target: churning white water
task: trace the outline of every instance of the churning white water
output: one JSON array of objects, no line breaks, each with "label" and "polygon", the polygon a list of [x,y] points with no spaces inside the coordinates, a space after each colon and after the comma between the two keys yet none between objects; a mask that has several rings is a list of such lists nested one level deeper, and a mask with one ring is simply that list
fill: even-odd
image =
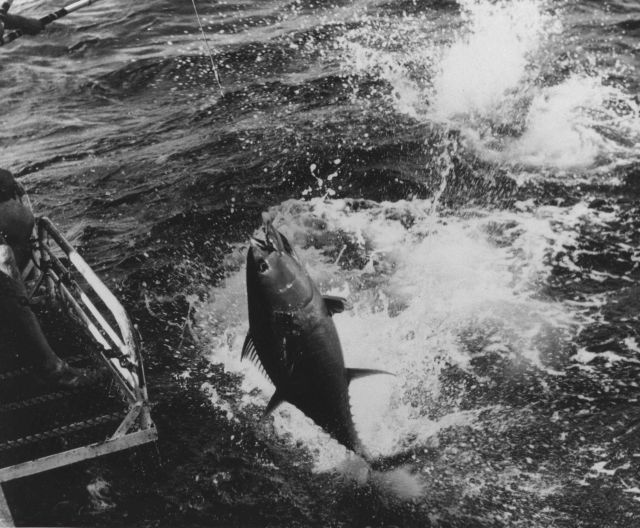
[{"label": "churning white water", "polygon": [[[516,166],[574,169],[609,166],[625,159],[637,159],[640,142],[640,113],[633,93],[609,80],[611,76],[620,76],[626,68],[617,61],[602,60],[597,54],[581,47],[573,48],[560,12],[543,0],[522,0],[489,2],[481,0],[460,0],[459,28],[451,31],[452,23],[440,26],[423,14],[390,20],[374,19],[366,29],[359,28],[344,36],[342,61],[348,71],[377,75],[393,87],[390,101],[398,111],[421,121],[437,122],[461,131],[468,145],[485,159]],[[549,73],[561,62],[568,75]],[[564,47],[567,51],[560,58],[556,53]]]},{"label": "churning white water", "polygon": [[[427,444],[438,431],[454,425],[472,425],[479,410],[460,411],[454,398],[446,403],[451,412],[433,418],[429,402],[443,402],[440,372],[453,364],[465,370],[472,355],[497,354],[547,370],[538,350],[552,328],[572,332],[578,324],[575,307],[541,299],[538,292],[549,271],[548,259],[572,241],[572,231],[566,227],[589,211],[580,206],[566,212],[550,208],[517,214],[468,211],[464,218],[444,217],[433,223],[430,201],[387,203],[313,200],[306,202],[291,200],[276,208],[276,225],[293,243],[323,292],[347,296],[352,309],[334,317],[348,366],[385,369],[396,373],[397,377],[377,376],[356,380],[350,388],[352,410],[361,439],[374,455],[388,456],[418,445]],[[240,361],[240,352],[247,328],[244,258],[247,246],[239,246],[228,258],[229,275],[225,282],[210,292],[209,300],[197,309],[197,324],[211,351],[210,361],[224,364],[227,370],[243,374],[244,400],[230,403],[213,394],[214,404],[221,406],[231,420],[248,405],[265,406],[274,389],[252,364]],[[319,471],[338,467],[349,454],[296,409],[286,404],[275,413],[274,432],[310,448]],[[471,352],[463,339],[464,335],[485,335],[488,328],[492,329],[481,350]]]},{"label": "churning white water", "polygon": [[[571,206],[540,206],[532,200],[515,204],[511,210],[462,210],[438,215],[438,194],[432,199],[380,203],[344,200],[290,200],[274,208],[277,227],[290,239],[323,292],[347,297],[352,308],[334,317],[348,366],[389,370],[397,376],[376,376],[355,381],[350,388],[352,411],[360,438],[374,456],[387,457],[438,444],[438,434],[450,428],[484,428],[482,413],[496,413],[502,425],[522,419],[496,405],[463,407],[466,387],[447,390],[445,372],[454,367],[476,382],[490,387],[498,383],[471,366],[477,359],[498,357],[514,369],[532,369],[547,376],[564,377],[567,368],[591,369],[593,358],[620,361],[613,352],[596,353],[581,349],[553,365],[546,359],[549,351],[565,350],[587,324],[598,318],[599,297],[558,302],[546,293],[552,271],[578,269],[571,253],[578,245],[581,227],[608,223],[607,213],[588,207],[584,201]],[[637,104],[624,88],[604,81],[609,69],[585,71],[580,64],[593,58],[580,49],[567,59],[567,75],[549,75],[546,65],[565,38],[562,17],[540,0],[498,1],[462,0],[456,26],[453,13],[432,21],[426,13],[390,18],[378,16],[338,38],[337,52],[344,72],[377,77],[392,87],[387,99],[394,111],[443,128],[459,130],[463,144],[485,160],[509,165],[517,179],[542,168],[555,168],[560,178],[578,168],[601,168],[635,159],[640,138],[640,121]],[[197,308],[197,327],[213,361],[242,376],[243,398],[232,402],[208,386],[202,387],[230,420],[247,418],[246,410],[265,407],[274,389],[253,364],[240,362],[241,347],[248,328],[244,266],[247,244],[239,244],[227,257],[228,275]],[[310,451],[317,471],[337,470],[354,479],[362,479],[363,469],[348,452],[291,405],[283,405],[273,415],[273,433]],[[496,477],[506,489],[526,475],[533,493],[552,494],[558,485],[544,470],[526,472],[515,462]],[[423,483],[399,469],[397,475],[378,475],[379,483],[398,490],[397,494],[412,497],[424,492]],[[465,497],[484,494],[484,484],[463,482]],[[441,192],[446,188],[449,169],[443,163]]]},{"label": "churning white water", "polygon": [[557,29],[557,22],[544,12],[538,0],[518,0],[511,2],[486,2],[475,0],[462,0],[460,4],[464,25],[454,42],[443,50],[435,77],[432,115],[437,118],[447,119],[462,114],[475,114],[486,115],[504,111],[505,95],[522,90],[531,75],[532,60],[539,51],[547,34]]}]

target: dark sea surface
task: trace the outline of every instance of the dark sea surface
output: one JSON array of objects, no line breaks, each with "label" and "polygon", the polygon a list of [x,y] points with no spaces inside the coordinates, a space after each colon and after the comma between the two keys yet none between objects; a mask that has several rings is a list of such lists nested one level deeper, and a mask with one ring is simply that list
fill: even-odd
[{"label": "dark sea surface", "polygon": [[[142,337],[159,438],[158,447],[124,454],[6,486],[18,523],[96,526],[257,526],[640,527],[640,3],[636,1],[451,0],[431,1],[196,1],[224,87],[218,91],[190,1],[103,0],[60,21],[35,38],[23,38],[0,49],[0,148],[2,165],[21,177],[38,212],[51,217],[125,302]],[[347,296],[352,308],[335,318],[348,366],[388,369],[397,376],[364,378],[351,385],[352,409],[361,438],[379,462],[370,470],[290,405],[284,405],[267,421],[258,422],[273,389],[252,364],[238,361],[247,327],[244,268],[248,237],[260,229],[260,211],[271,209],[324,292]],[[46,1],[17,1],[11,11],[42,15],[58,6]]]}]

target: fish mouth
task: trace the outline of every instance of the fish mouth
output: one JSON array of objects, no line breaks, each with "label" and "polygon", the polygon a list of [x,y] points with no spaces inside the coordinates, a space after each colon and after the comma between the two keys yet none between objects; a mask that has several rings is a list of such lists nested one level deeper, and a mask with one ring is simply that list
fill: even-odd
[{"label": "fish mouth", "polygon": [[264,239],[256,237],[250,237],[250,245],[255,257],[260,256],[265,259],[274,253],[281,257],[287,255],[300,262],[293,248],[285,236],[277,230],[273,223],[273,216],[263,211],[262,216],[263,223],[262,228],[264,235]]},{"label": "fish mouth", "polygon": [[255,237],[250,237],[250,253],[256,261],[266,261],[269,257],[275,250],[268,242]]},{"label": "fish mouth", "polygon": [[250,240],[251,247],[258,252],[264,254],[269,254],[275,252],[281,255],[290,253],[288,250],[288,244],[283,237],[274,226],[272,216],[265,212],[266,213],[262,213],[264,240],[255,237],[251,237]]},{"label": "fish mouth", "polygon": [[277,230],[273,224],[273,216],[268,213],[262,213],[263,227],[266,242],[272,249],[280,254],[287,253],[283,237]]},{"label": "fish mouth", "polygon": [[250,243],[251,247],[258,250],[262,252],[267,252],[271,249],[273,249],[270,245],[266,240],[262,240],[254,237],[250,237]]}]

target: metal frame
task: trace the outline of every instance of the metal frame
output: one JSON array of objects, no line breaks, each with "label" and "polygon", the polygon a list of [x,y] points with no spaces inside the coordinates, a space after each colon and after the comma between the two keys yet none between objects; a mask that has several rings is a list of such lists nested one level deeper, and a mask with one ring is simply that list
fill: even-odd
[{"label": "metal frame", "polygon": [[[84,326],[102,348],[98,354],[100,359],[111,371],[115,385],[129,404],[129,409],[115,431],[104,441],[35,459],[0,469],[0,484],[9,481],[155,441],[158,434],[150,416],[148,397],[142,358],[135,339],[131,322],[125,310],[112,293],[48,218],[40,217],[36,219],[37,245],[33,253],[33,259],[22,277],[31,283],[30,300],[34,300],[44,287],[48,301],[59,303]],[[76,272],[87,282],[84,290],[73,277],[71,270]],[[56,254],[61,254],[68,260],[69,265],[64,264]],[[117,329],[109,323],[108,319],[115,321]],[[101,310],[96,304],[98,300],[103,306]],[[85,289],[89,289],[92,294],[91,298]],[[52,240],[55,244],[55,250],[51,245]],[[2,495],[0,486],[0,500]]]},{"label": "metal frame", "polygon": [[0,528],[9,527],[13,527],[14,523],[9,506],[8,505],[1,486],[0,484]]}]

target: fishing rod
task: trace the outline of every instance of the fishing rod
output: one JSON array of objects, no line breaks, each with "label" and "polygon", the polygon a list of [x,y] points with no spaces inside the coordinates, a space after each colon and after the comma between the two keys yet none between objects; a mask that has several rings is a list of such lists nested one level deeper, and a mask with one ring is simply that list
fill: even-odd
[{"label": "fishing rod", "polygon": [[5,0],[0,7],[0,34],[1,36],[4,32],[6,16],[14,0]]},{"label": "fishing rod", "polygon": [[[62,8],[39,19],[39,21],[43,28],[52,22],[65,16],[77,10],[90,5],[98,1],[99,0],[79,0]],[[0,38],[0,46],[7,44],[15,40],[24,34],[22,30],[15,30],[10,32],[6,35]],[[9,7],[14,0],[6,0],[5,3],[0,6],[0,9],[3,9],[5,4],[9,3]]]}]

